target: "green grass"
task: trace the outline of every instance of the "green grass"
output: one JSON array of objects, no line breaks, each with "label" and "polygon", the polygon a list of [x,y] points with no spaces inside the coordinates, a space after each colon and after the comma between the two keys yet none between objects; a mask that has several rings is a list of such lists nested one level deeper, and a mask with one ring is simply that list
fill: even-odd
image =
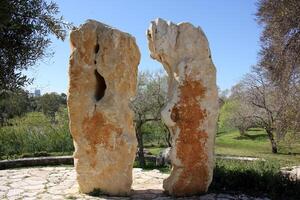
[{"label": "green grass", "polygon": [[[282,166],[300,165],[300,143],[294,143],[292,149],[288,149],[282,145],[279,146],[279,151],[276,155],[271,152],[271,146],[269,141],[265,132],[261,130],[251,130],[253,131],[248,131],[246,136],[240,136],[239,132],[235,131],[222,133],[217,135],[216,140],[216,145],[215,150],[216,154],[221,155],[241,156],[245,156],[263,158],[267,160],[278,162]],[[291,151],[289,154],[289,150]]]},{"label": "green grass", "polygon": [[[252,129],[244,136],[240,136],[239,132],[237,131],[224,132],[217,135],[216,140],[215,152],[219,155],[230,156],[237,156],[256,157],[265,159],[272,162],[278,162],[282,167],[285,166],[300,165],[300,141],[293,143],[292,149],[288,149],[285,145],[281,144],[279,146],[279,151],[276,155],[271,152],[271,146],[266,133],[260,129]],[[146,146],[146,149],[150,151],[150,153],[154,155],[158,155],[165,147]]]},{"label": "green grass", "polygon": [[166,148],[160,147],[149,147],[145,149],[149,150],[149,152],[153,155],[159,155],[160,152]]},{"label": "green grass", "polygon": [[[300,165],[300,141],[294,141],[291,148],[287,148],[283,143],[279,144],[278,148],[279,152],[276,154],[271,153],[271,146],[266,133],[260,129],[252,129],[244,136],[240,136],[239,131],[233,131],[225,132],[221,133],[216,136],[216,143],[215,150],[216,154],[223,156],[235,156],[256,157],[265,159],[272,162],[278,162],[280,166],[287,166]],[[158,147],[146,145],[146,149],[150,151],[150,153],[154,155],[158,155],[166,147]]]}]

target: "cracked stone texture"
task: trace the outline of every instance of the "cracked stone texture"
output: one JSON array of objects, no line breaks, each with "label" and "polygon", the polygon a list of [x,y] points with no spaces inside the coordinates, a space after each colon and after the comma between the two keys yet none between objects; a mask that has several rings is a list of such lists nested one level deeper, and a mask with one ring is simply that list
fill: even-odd
[{"label": "cracked stone texture", "polygon": [[[40,199],[85,199],[89,200],[112,199],[122,199],[126,200],[133,199],[145,199],[168,200],[175,199],[163,193],[162,182],[168,175],[160,172],[158,170],[144,171],[138,168],[133,168],[133,181],[132,190],[129,197],[117,197],[102,195],[96,197],[80,193],[78,184],[76,180],[76,173],[73,167],[67,167],[51,167],[29,168],[5,170],[0,170],[0,199],[14,200],[21,199],[29,200]],[[241,194],[229,194],[223,193],[219,194],[211,193],[206,195],[188,197],[186,198],[178,198],[178,200],[186,199],[191,200],[197,199],[204,200],[223,200],[228,199],[232,200],[237,199],[250,200],[270,200],[265,197],[259,198]]]},{"label": "cracked stone texture", "polygon": [[147,32],[148,43],[152,58],[162,63],[169,77],[168,86],[168,102],[165,106],[162,112],[162,118],[164,122],[168,127],[172,135],[172,148],[170,154],[171,161],[173,168],[171,174],[164,182],[163,186],[166,191],[175,196],[182,196],[196,194],[206,192],[212,180],[214,161],[214,144],[218,111],[218,98],[216,82],[216,70],[211,58],[211,55],[207,39],[200,27],[195,27],[189,23],[184,23],[174,24],[161,19],[153,20]]},{"label": "cracked stone texture", "polygon": [[[71,32],[70,36],[71,44],[71,52],[69,70],[69,83],[68,104],[70,123],[70,129],[73,137],[75,149],[74,155],[74,159],[80,191],[87,193],[91,192],[95,189],[99,189],[106,193],[116,195],[124,195],[130,192],[132,181],[132,169],[137,145],[133,120],[133,113],[128,106],[130,99],[136,94],[137,74],[137,69],[140,59],[140,53],[135,41],[135,38],[128,34],[93,20],[88,20],[87,22]],[[48,190],[50,194],[54,194],[57,187],[52,190]]]}]

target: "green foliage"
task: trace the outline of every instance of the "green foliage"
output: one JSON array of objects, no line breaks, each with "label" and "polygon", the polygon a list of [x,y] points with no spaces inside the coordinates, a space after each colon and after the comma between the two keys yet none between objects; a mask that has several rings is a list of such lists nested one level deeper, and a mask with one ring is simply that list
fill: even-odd
[{"label": "green foliage", "polygon": [[147,150],[153,155],[158,156],[159,155],[161,151],[162,151],[167,147],[147,147]]},{"label": "green foliage", "polygon": [[263,195],[267,194],[273,199],[296,199],[300,197],[300,182],[292,181],[287,177],[283,176],[280,172],[280,164],[272,162],[254,161],[249,162],[241,161],[232,161],[218,160],[215,168],[213,177],[213,181],[209,189],[211,191],[237,191],[257,195]]},{"label": "green foliage", "polygon": [[57,123],[53,124],[49,118],[42,113],[36,112],[27,113],[24,117],[18,117],[11,120],[8,122],[12,125],[0,127],[0,157],[16,155],[20,155],[26,153],[33,153],[45,151],[46,152],[68,152],[73,151],[73,145],[71,136],[69,132],[68,121],[68,117],[66,108],[61,108],[57,114],[58,118]]},{"label": "green foliage", "polygon": [[143,138],[144,140],[145,146],[153,146],[166,147],[168,146],[167,139],[168,136],[167,135],[168,133],[164,125],[161,121],[156,121],[158,122],[151,122],[145,123],[142,127]]},{"label": "green foliage", "polygon": [[299,152],[298,149],[300,144],[299,143],[300,139],[300,135],[293,132],[288,132],[281,141],[280,140],[279,147],[280,149],[288,154],[294,155],[298,153]]},{"label": "green foliage", "polygon": [[229,100],[225,102],[220,110],[220,112],[218,124],[218,132],[231,131],[236,129],[236,128],[232,122],[232,120],[235,110],[237,110],[239,105],[238,104],[236,101],[229,101]]},{"label": "green foliage", "polygon": [[135,113],[135,120],[140,121],[144,123],[150,120],[153,121],[158,121],[160,118],[160,112],[163,106],[165,105],[167,96],[166,87],[167,77],[164,75],[159,73],[153,74],[140,72],[138,78],[138,90],[137,94],[131,104],[132,109]]},{"label": "green foliage", "polygon": [[0,126],[4,124],[7,120],[12,118],[16,116],[21,116],[30,110],[31,104],[31,99],[28,95],[28,93],[23,90],[20,89],[14,92],[8,92],[0,94]]},{"label": "green foliage", "polygon": [[53,123],[55,120],[55,115],[56,113],[59,109],[61,105],[66,105],[66,97],[63,93],[60,95],[54,92],[50,93],[47,93],[37,99],[37,104],[38,110],[42,111],[45,115],[50,117]]},{"label": "green foliage", "polygon": [[133,167],[136,168],[143,168],[141,169],[148,171],[146,170],[151,170],[156,169],[160,171],[162,173],[167,173],[169,174],[171,170],[170,166],[159,166],[161,167],[156,166],[156,164],[152,162],[146,161],[146,165],[144,166],[142,166],[138,163],[140,162],[135,161]]},{"label": "green foliage", "polygon": [[42,152],[27,153],[23,153],[21,156],[22,158],[37,157],[45,157],[50,156],[52,155],[44,151],[40,151]]},{"label": "green foliage", "polygon": [[53,34],[58,38],[64,40],[67,33],[66,29],[70,29],[73,25],[66,23],[62,17],[55,17],[59,12],[58,7],[55,3],[44,0],[0,0],[0,69],[1,67],[0,76],[0,92],[9,90],[11,91],[23,86],[32,81],[20,72],[27,69],[29,66],[33,66],[38,60],[43,58],[49,54],[46,51],[51,42],[49,35]]},{"label": "green foliage", "polygon": [[[256,88],[262,95],[258,93],[254,96],[255,104],[264,109],[267,115],[272,117],[263,121],[270,122],[268,133],[274,132],[277,140],[281,140],[289,131],[299,135],[300,133],[300,61],[299,57],[300,53],[300,0],[258,0],[256,13],[257,21],[262,28],[262,32],[260,38],[260,48],[257,65],[262,73],[262,81],[268,84],[256,84]],[[259,103],[259,99],[264,100]],[[247,92],[251,94],[252,92]]]},{"label": "green foliage", "polygon": [[[295,199],[299,198],[300,194],[300,182],[292,181],[287,177],[283,176],[280,172],[280,164],[276,162],[268,161],[243,161],[227,160],[217,159],[216,165],[214,171],[213,180],[209,188],[209,192],[216,192],[221,193],[223,192],[234,191],[238,193],[244,193],[256,196],[268,196],[274,199]],[[145,170],[150,170],[157,169],[163,173],[170,173],[171,169],[169,166],[159,167],[155,166],[155,163],[147,162],[146,166],[142,167]],[[134,162],[134,167],[141,167],[138,162]]]},{"label": "green foliage", "polygon": [[135,125],[136,135],[138,143],[138,157],[141,166],[145,166],[144,152],[143,150],[144,146],[143,138],[144,140],[142,129],[143,125],[148,122],[160,122],[160,118],[161,114],[160,113],[162,108],[165,104],[166,100],[166,84],[167,77],[162,74],[158,73],[154,74],[146,73],[139,73],[138,80],[138,90],[137,94],[134,99],[131,103],[131,107],[135,114]]},{"label": "green foliage", "polygon": [[252,127],[257,127],[257,120],[255,116],[257,115],[257,109],[254,108],[250,102],[249,104],[245,98],[245,91],[243,91],[243,86],[242,84],[238,84],[231,88],[231,95],[225,99],[222,104],[218,121],[218,132],[231,131],[238,129],[241,135],[244,135],[247,130]]},{"label": "green foliage", "polygon": [[16,117],[22,117],[25,113],[35,111],[40,111],[51,118],[52,122],[55,122],[56,113],[61,106],[66,106],[66,94],[62,93],[63,94],[51,93],[47,93],[40,97],[30,97],[27,91],[21,90],[23,89],[19,89],[13,92],[9,91],[0,94],[0,126],[3,126],[7,121],[9,119]]},{"label": "green foliage", "polygon": [[297,84],[299,93],[300,65],[300,61],[299,57],[300,51],[300,19],[299,15],[300,11],[300,0],[257,0],[257,11],[256,15],[258,23],[262,26],[263,30],[260,38],[261,44],[261,48],[259,55],[258,65],[267,70],[273,81],[283,89],[281,92],[288,90],[290,86],[294,88]]}]

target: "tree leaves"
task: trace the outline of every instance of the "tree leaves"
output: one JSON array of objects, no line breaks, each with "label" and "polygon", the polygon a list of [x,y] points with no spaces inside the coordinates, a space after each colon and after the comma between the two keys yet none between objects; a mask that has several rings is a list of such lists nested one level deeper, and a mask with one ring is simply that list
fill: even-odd
[{"label": "tree leaves", "polygon": [[1,69],[0,76],[0,90],[9,90],[13,91],[30,83],[30,79],[20,72],[27,69],[31,66],[35,65],[37,61],[51,55],[47,50],[51,42],[49,35],[53,34],[59,39],[63,40],[66,38],[67,30],[72,28],[72,24],[65,21],[62,16],[58,17],[56,16],[59,12],[58,5],[52,2],[49,3],[44,0],[29,0],[25,1],[21,0],[0,0],[0,65]]}]

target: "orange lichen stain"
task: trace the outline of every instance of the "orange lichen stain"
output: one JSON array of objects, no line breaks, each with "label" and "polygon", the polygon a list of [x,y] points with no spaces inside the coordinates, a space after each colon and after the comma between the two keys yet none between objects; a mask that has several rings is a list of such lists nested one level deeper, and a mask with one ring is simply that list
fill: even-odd
[{"label": "orange lichen stain", "polygon": [[207,160],[207,156],[205,146],[208,136],[206,132],[200,129],[207,115],[206,110],[201,108],[199,104],[199,99],[204,98],[206,90],[200,82],[187,79],[179,88],[181,95],[179,102],[173,107],[171,115],[172,120],[175,122],[180,130],[179,136],[176,140],[177,151],[176,153],[178,158],[184,166],[177,181],[173,186],[173,193],[178,196],[182,195],[199,193],[205,191],[208,177],[208,170],[206,166]]},{"label": "orange lichen stain", "polygon": [[[97,148],[96,150],[96,145],[100,144],[104,145],[105,148],[112,150],[114,149],[114,145],[110,143],[111,134],[114,132],[118,135],[112,136],[117,138],[121,136],[122,130],[108,122],[104,116],[100,113],[98,113],[100,112],[96,113],[91,117],[85,117],[83,121],[83,126],[84,136],[87,140],[91,148],[91,149],[87,151],[87,153],[91,162],[91,166],[95,168],[97,157],[96,159]],[[123,144],[115,144],[115,147],[119,147],[117,146]]]}]

